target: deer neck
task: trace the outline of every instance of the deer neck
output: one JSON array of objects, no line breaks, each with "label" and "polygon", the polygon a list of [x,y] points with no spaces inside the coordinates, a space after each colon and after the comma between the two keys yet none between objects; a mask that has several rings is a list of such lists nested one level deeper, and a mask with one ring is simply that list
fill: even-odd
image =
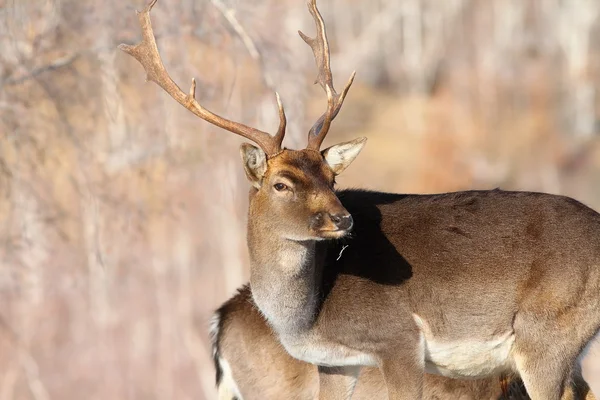
[{"label": "deer neck", "polygon": [[276,236],[269,228],[252,222],[248,226],[248,241],[251,264],[251,285],[253,298],[263,314],[276,331],[280,334],[290,334],[308,331],[312,326],[316,316],[318,304],[318,281],[316,265],[316,241],[296,241]]}]

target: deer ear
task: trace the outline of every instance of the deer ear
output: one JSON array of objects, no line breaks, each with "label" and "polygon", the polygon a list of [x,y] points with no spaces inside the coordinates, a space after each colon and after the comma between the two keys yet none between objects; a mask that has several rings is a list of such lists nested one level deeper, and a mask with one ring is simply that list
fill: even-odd
[{"label": "deer ear", "polygon": [[321,152],[325,160],[334,173],[337,175],[344,171],[354,160],[360,152],[365,144],[367,139],[365,136],[351,141],[334,145],[326,149]]},{"label": "deer ear", "polygon": [[257,189],[260,189],[261,183],[267,168],[267,160],[265,152],[261,149],[248,143],[243,143],[240,148],[240,152],[242,159],[246,175],[251,184]]}]

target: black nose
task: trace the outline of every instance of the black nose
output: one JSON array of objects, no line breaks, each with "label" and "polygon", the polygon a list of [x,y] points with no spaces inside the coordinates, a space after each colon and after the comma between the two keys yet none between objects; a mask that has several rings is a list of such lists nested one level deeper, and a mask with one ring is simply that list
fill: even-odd
[{"label": "black nose", "polygon": [[353,224],[353,220],[351,215],[347,213],[342,213],[344,214],[340,214],[330,215],[330,217],[331,221],[335,224],[338,229],[343,230],[348,230],[352,228]]}]

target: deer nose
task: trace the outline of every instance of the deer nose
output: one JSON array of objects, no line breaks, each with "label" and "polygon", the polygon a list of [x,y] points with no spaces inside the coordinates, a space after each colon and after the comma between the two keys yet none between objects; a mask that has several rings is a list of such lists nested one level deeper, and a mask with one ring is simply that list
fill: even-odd
[{"label": "deer nose", "polygon": [[353,220],[352,216],[348,213],[342,213],[338,214],[330,214],[330,218],[331,220],[336,226],[339,230],[349,230],[352,228],[353,224]]}]

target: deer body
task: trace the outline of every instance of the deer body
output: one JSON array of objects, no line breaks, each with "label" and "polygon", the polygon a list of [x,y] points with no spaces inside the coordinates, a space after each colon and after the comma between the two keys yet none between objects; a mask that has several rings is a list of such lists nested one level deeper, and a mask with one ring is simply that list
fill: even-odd
[{"label": "deer body", "polygon": [[[399,195],[345,190],[337,195],[355,220],[352,236],[339,242],[303,241],[300,246],[294,241],[274,237],[273,230],[250,222],[251,284],[254,300],[278,334],[282,344],[291,355],[307,362],[325,366],[380,365],[402,360],[402,375],[413,374],[414,392],[409,393],[410,383],[402,382],[402,398],[418,398],[423,370],[454,378],[475,378],[511,371],[520,372],[531,395],[541,399],[560,398],[564,382],[581,350],[600,328],[600,215],[570,198],[536,193],[508,192],[497,190],[434,195]],[[251,221],[262,221],[254,210],[253,198],[250,205]],[[538,373],[532,365],[543,365]],[[347,246],[338,259],[342,246]]]},{"label": "deer body", "polygon": [[[351,396],[361,366],[377,366],[382,374],[390,400],[422,398],[424,370],[452,377],[483,377],[503,371],[517,371],[533,400],[559,400],[578,356],[583,366],[600,364],[600,353],[589,345],[600,328],[600,215],[572,199],[547,194],[494,191],[480,191],[430,195],[403,195],[357,191],[334,192],[335,176],[343,172],[361,151],[367,139],[361,138],[319,150],[354,80],[354,73],[340,94],[334,89],[325,25],[314,0],[307,1],[317,32],[315,39],[299,33],[312,50],[319,72],[316,80],[327,94],[327,109],[309,131],[307,148],[298,151],[282,148],[287,119],[278,95],[279,125],[275,135],[223,118],[201,106],[196,99],[196,80],[185,94],[168,74],[159,55],[150,20],[154,0],[138,15],[143,35],[143,41],[135,46],[121,45],[121,49],[137,59],[147,72],[147,79],[156,83],[179,103],[204,120],[255,142],[258,146],[243,144],[241,154],[246,175],[252,186],[249,206],[248,245],[251,261],[251,285],[253,298],[289,354],[300,360],[319,365],[320,399],[345,398]],[[586,367],[584,378],[596,367]]]},{"label": "deer body", "polygon": [[[276,335],[254,303],[249,286],[245,286],[216,311],[211,322],[211,335],[219,395],[219,400],[317,400],[319,393],[319,378],[316,366],[293,358],[282,347]],[[458,380],[425,373],[423,388],[423,400],[476,400],[525,399],[518,379],[507,379],[504,394],[502,382],[497,376],[487,378]],[[357,400],[385,399],[387,394],[385,382],[377,368],[365,367],[361,371],[352,399]],[[571,382],[568,392],[563,396],[561,400],[594,400],[593,394],[589,393],[576,380]]]},{"label": "deer body", "polygon": [[[281,399],[298,400],[317,400],[319,392],[319,378],[316,366],[293,358],[283,349],[271,327],[267,323],[253,301],[249,286],[245,286],[215,313],[211,330],[216,368],[218,372],[217,384],[219,391],[219,400],[277,400]],[[498,377],[481,379],[458,380],[445,378],[434,375],[426,375],[424,382],[424,400],[498,400],[502,393],[501,382]],[[386,395],[386,387],[378,368],[367,367],[362,370],[352,397],[353,400],[369,400],[384,399]]]}]

